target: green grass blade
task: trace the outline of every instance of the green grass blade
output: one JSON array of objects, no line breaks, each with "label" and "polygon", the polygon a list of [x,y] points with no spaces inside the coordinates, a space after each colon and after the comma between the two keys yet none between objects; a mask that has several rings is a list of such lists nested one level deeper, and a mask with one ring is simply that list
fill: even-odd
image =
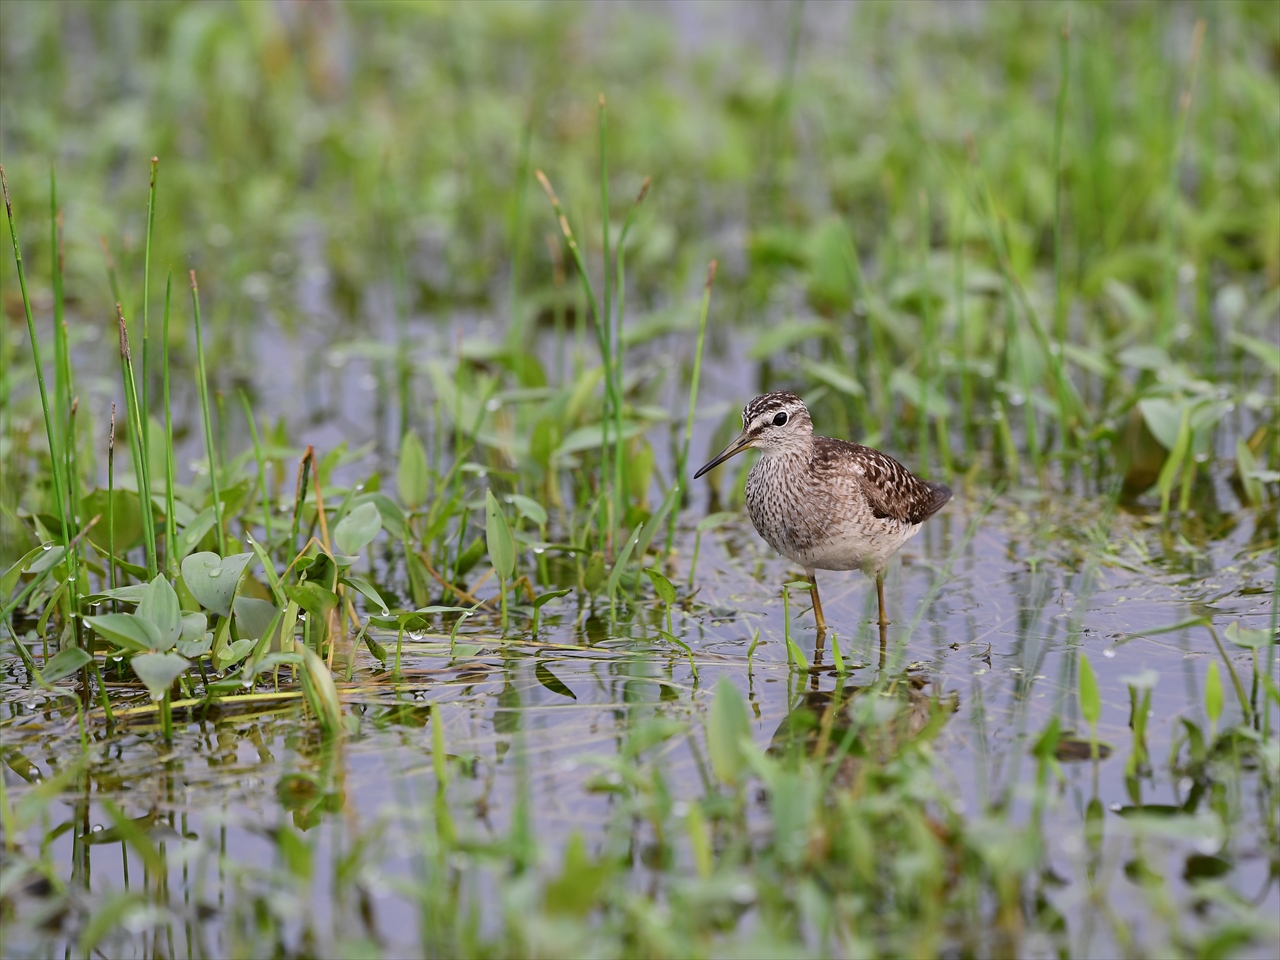
[{"label": "green grass blade", "polygon": [[220,496],[218,460],[215,451],[215,442],[212,430],[200,306],[195,270],[189,271],[193,308],[198,367],[197,380],[211,487],[212,499],[215,515],[215,527],[219,555],[226,556],[224,521]]}]

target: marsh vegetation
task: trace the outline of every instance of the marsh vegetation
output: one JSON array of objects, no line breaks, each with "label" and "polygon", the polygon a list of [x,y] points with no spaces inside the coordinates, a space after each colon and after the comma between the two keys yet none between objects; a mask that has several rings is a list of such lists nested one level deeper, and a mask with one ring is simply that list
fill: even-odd
[{"label": "marsh vegetation", "polygon": [[[1280,946],[1280,687],[1277,680],[1280,454],[1280,17],[1272,3],[688,6],[281,4],[8,4],[0,5],[0,110],[8,231],[0,328],[0,952],[7,956],[1273,955]],[[744,457],[693,484],[691,472],[736,434],[742,402],[775,387],[803,394],[820,432],[882,448],[957,495],[888,569],[889,641],[880,643],[874,587],[852,573],[823,576],[828,639],[819,647],[799,572],[763,545],[742,513]]]}]

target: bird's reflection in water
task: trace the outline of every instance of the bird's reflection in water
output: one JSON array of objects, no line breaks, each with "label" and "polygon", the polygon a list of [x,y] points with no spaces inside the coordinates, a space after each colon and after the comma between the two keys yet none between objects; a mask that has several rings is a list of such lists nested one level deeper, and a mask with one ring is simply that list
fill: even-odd
[{"label": "bird's reflection in water", "polygon": [[943,691],[937,682],[929,678],[905,673],[860,687],[839,676],[833,690],[804,690],[775,731],[768,752],[778,759],[814,759],[839,764],[832,782],[847,784],[854,782],[864,760],[883,761],[897,753],[905,742],[933,735],[959,707],[959,694],[953,691]]}]

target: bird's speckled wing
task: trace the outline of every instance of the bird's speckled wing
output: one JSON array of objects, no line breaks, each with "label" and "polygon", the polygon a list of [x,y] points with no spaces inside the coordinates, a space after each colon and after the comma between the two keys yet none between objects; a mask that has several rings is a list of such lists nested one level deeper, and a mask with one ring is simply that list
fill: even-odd
[{"label": "bird's speckled wing", "polygon": [[842,474],[847,478],[851,469],[874,515],[878,518],[891,519],[910,524],[920,524],[936,513],[952,496],[948,487],[918,478],[893,458],[869,447],[833,438],[816,437],[813,459],[813,470],[816,475],[833,477]]}]

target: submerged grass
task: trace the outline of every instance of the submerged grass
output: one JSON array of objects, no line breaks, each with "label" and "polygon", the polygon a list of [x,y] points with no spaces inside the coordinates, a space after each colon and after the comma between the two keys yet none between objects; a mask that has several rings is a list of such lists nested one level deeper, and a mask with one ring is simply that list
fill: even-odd
[{"label": "submerged grass", "polygon": [[[786,7],[782,73],[754,75],[739,57],[706,52],[678,98],[651,64],[672,54],[641,17],[590,55],[565,45],[566,7],[449,8],[433,18],[375,6],[345,7],[340,28],[309,18],[300,33],[273,8],[119,6],[124,31],[197,44],[199,69],[146,91],[148,139],[167,159],[162,205],[151,148],[129,142],[126,160],[152,157],[140,266],[129,215],[108,217],[107,157],[60,160],[76,192],[72,223],[112,222],[125,280],[141,272],[142,368],[135,374],[119,276],[64,227],[52,178],[50,249],[33,254],[46,286],[29,286],[7,179],[3,182],[18,285],[4,307],[25,317],[30,363],[4,325],[0,617],[9,647],[0,805],[7,854],[0,892],[7,953],[592,955],[1129,953],[1266,954],[1277,879],[1276,489],[1280,479],[1280,357],[1269,334],[1280,307],[1280,236],[1273,236],[1280,108],[1266,51],[1280,32],[1258,5],[1230,4],[1199,23],[1149,5],[1068,7],[983,8],[980,33],[938,31],[901,6],[865,5],[845,56],[831,56],[799,3]],[[804,638],[787,574],[751,552],[736,516],[743,483],[713,488],[711,513],[689,517],[688,454],[715,441],[751,393],[799,388],[823,430],[880,445],[984,507],[920,552],[948,560],[893,573],[890,590],[917,600],[889,659],[860,621],[825,650]],[[95,123],[32,95],[26,48],[6,55],[3,104],[19,199],[32,196],[45,114],[74,131]],[[1193,611],[1155,624],[1149,611],[1102,642],[1083,624],[1104,569],[1137,593],[1155,583]],[[191,268],[192,325],[170,324],[171,267],[156,370],[148,323],[152,258],[196,257],[207,283],[208,325]],[[1116,679],[1100,660],[1173,620],[1190,692],[1180,699],[1143,671]],[[107,29],[102,12],[4,4],[5,36],[41,36],[59,63],[73,31]],[[196,773],[194,759],[232,771],[252,743],[275,790],[270,823],[242,820],[271,790]],[[567,249],[534,255],[549,224],[522,205],[534,169]],[[288,328],[325,334],[290,402]],[[90,334],[108,312],[118,328],[120,372],[109,389]],[[611,222],[610,178],[643,177],[620,231]],[[1014,611],[995,611],[989,558],[1007,556]],[[452,126],[435,117],[413,85],[450,94]],[[47,394],[38,338],[53,324],[55,390]],[[193,157],[181,118],[196,103],[208,126]],[[451,73],[413,54],[415,42],[444,44]],[[103,846],[119,846],[124,886],[103,877]],[[372,799],[352,760],[386,766]],[[175,785],[180,762],[208,794],[194,802]],[[1015,662],[1011,701],[983,677]],[[998,501],[997,549],[974,543]],[[229,389],[239,392],[248,436],[224,412]],[[144,813],[129,797],[140,781],[159,784]],[[84,415],[110,394],[109,430]],[[116,476],[116,444],[128,444],[131,475]],[[349,49],[345,74],[317,37]],[[893,84],[871,73],[893,49]],[[952,755],[977,771],[957,786]],[[1070,510],[1098,501],[1083,530]]]}]

